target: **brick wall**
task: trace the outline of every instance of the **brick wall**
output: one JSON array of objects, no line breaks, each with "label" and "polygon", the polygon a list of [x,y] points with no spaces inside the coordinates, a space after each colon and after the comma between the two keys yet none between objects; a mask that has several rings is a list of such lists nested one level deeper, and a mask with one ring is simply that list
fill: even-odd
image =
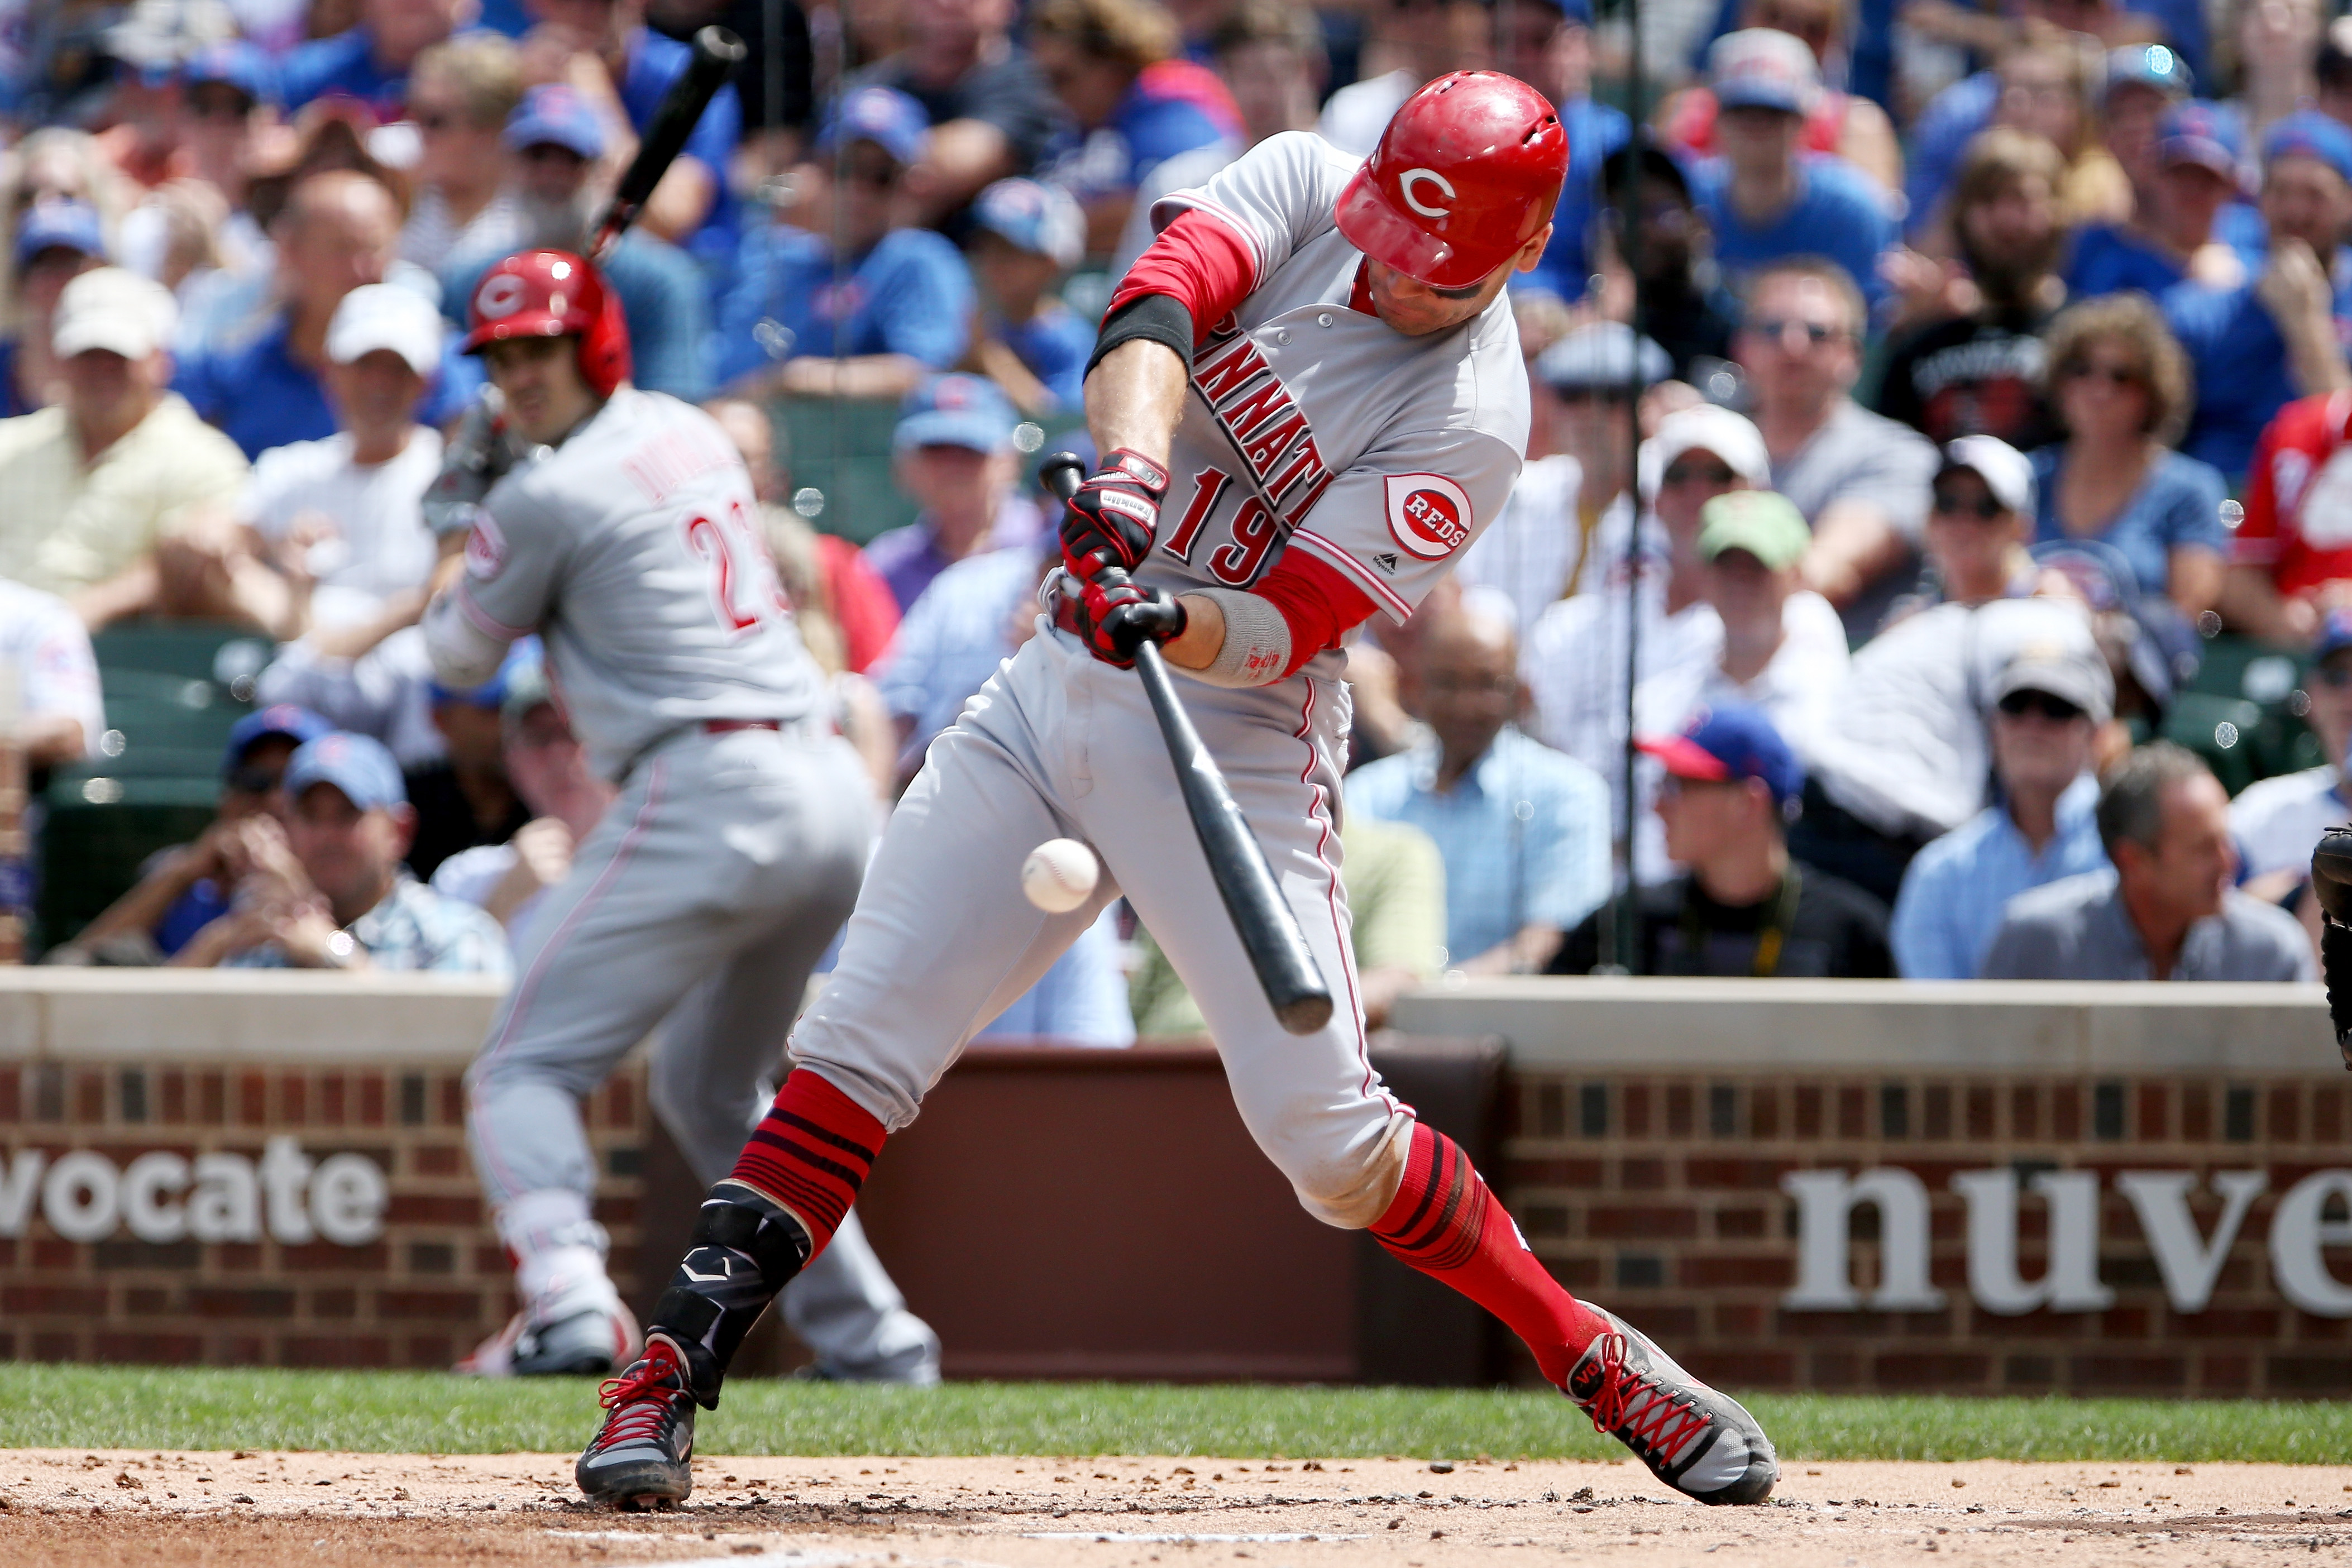
[{"label": "brick wall", "polygon": [[[18,1236],[0,1237],[0,1359],[123,1361],[247,1365],[445,1367],[498,1328],[513,1310],[507,1265],[488,1229],[464,1144],[460,1077],[455,1068],[379,1070],[344,1067],[0,1063],[0,1162],[37,1150],[49,1158],[87,1150],[126,1170],[138,1156],[163,1150],[191,1159],[219,1151],[259,1161],[269,1139],[290,1134],[311,1159],[356,1152],[382,1170],[390,1192],[378,1236],[356,1247],[320,1238],[288,1246],[265,1223],[257,1240],[143,1242],[120,1224],[102,1240],[66,1240],[46,1219],[41,1194],[29,1194]],[[602,1174],[596,1215],[614,1232],[616,1281],[632,1288],[644,1116],[641,1074],[630,1068],[596,1093],[588,1111]]]},{"label": "brick wall", "polygon": [[[1745,1387],[2302,1396],[2352,1394],[2352,1320],[2303,1311],[2282,1295],[2268,1252],[2269,1226],[2283,1194],[2308,1175],[2352,1164],[2352,1087],[2318,1078],[2244,1082],[2210,1078],[1645,1074],[1520,1071],[1509,1089],[1504,1187],[1532,1247],[1565,1284],[1627,1314],[1701,1375]],[[1797,1207],[1781,1184],[1792,1172],[1887,1168],[1908,1170],[1927,1192],[1928,1275],[1946,1300],[1933,1310],[1802,1311],[1782,1304],[1798,1279]],[[1958,1173],[2006,1167],[2019,1173],[2071,1169],[2098,1175],[2098,1279],[2115,1297],[2105,1310],[1995,1315],[1971,1297],[1968,1206],[1949,1184]],[[2177,1310],[2135,1208],[2116,1187],[2118,1172],[2185,1170],[2199,1178],[2189,1205],[2200,1237],[2212,1237],[2223,1205],[2207,1179],[2218,1172],[2261,1170],[2269,1182],[2245,1215],[2203,1311]],[[2017,1206],[2017,1275],[2039,1280],[2049,1251],[2048,1205],[2029,1196]],[[1865,1205],[1853,1214],[1852,1276],[1865,1289],[1879,1276],[1878,1214]],[[2326,1254],[2336,1279],[2352,1280],[2352,1247],[2333,1246]]]}]

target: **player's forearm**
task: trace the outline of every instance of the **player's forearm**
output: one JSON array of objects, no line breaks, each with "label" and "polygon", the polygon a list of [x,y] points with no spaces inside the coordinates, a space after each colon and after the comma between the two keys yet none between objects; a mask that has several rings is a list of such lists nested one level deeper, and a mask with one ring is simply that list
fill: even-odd
[{"label": "player's forearm", "polygon": [[1215,600],[1201,594],[1180,595],[1180,602],[1187,612],[1187,623],[1183,632],[1162,646],[1162,652],[1166,661],[1179,668],[1196,671],[1205,669],[1215,661],[1223,646],[1227,629],[1223,608]]},{"label": "player's forearm", "polygon": [[1100,452],[1125,447],[1164,466],[1169,461],[1174,433],[1181,417],[1188,380],[1182,358],[1162,342],[1136,339],[1118,344],[1097,363],[1084,382],[1087,424]]}]

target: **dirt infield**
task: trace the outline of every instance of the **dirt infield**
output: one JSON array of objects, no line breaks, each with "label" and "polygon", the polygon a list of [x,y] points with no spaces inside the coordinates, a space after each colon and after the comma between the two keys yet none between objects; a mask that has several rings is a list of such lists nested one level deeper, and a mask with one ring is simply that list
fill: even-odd
[{"label": "dirt infield", "polygon": [[914,1568],[1085,1568],[1246,1562],[1255,1568],[1364,1563],[1406,1568],[1555,1563],[1562,1554],[1655,1564],[1715,1562],[1863,1568],[1933,1554],[1970,1564],[2250,1564],[2352,1551],[2352,1466],[1822,1462],[1791,1464],[1772,1505],[1717,1510],[1676,1500],[1634,1464],[1468,1461],[1445,1468],[1406,1460],[709,1458],[697,1462],[697,1494],[678,1511],[633,1517],[588,1509],[571,1489],[569,1455],[435,1456],[0,1450],[0,1563],[94,1564],[213,1563],[267,1568],[296,1563],[727,1563],[732,1568],[844,1568],[868,1563]]}]

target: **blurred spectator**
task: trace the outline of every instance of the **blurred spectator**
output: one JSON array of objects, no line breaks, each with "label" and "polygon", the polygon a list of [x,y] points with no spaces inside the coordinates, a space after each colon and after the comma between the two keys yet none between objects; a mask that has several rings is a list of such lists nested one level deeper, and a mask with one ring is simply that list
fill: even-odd
[{"label": "blurred spectator", "polygon": [[[1313,130],[1328,65],[1318,13],[1282,0],[1244,0],[1227,6],[1211,38],[1214,69],[1229,89],[1242,121],[1244,142],[1251,146],[1283,132]],[[1232,160],[1237,149],[1232,142],[1223,140],[1162,159],[1136,183],[1135,198],[1110,258],[1108,277],[1120,279],[1157,235],[1152,211],[1160,197],[1202,184]],[[1535,0],[1501,0],[1528,8]]]},{"label": "blurred spectator", "polygon": [[866,561],[887,583],[904,614],[933,580],[950,564],[976,553],[1032,542],[1045,528],[1037,509],[1017,491],[1019,458],[1012,445],[1014,413],[1000,390],[982,378],[958,374],[929,378],[906,398],[893,439],[895,481],[921,509],[914,522],[878,534],[866,548]]},{"label": "blurred spectator", "polygon": [[[0,574],[63,595],[92,628],[134,612],[231,617],[237,613],[231,574],[240,569],[267,570],[231,553],[195,563],[188,552],[174,562],[158,561],[158,546],[234,498],[247,479],[247,464],[226,438],[199,421],[184,400],[168,390],[173,303],[159,284],[108,267],[76,278],[60,294],[51,347],[60,368],[61,404],[0,425]],[[174,568],[194,563],[210,567],[192,579]]]},{"label": "blurred spectator", "polygon": [[2347,435],[2352,435],[2352,410],[2339,394],[2300,399],[2284,406],[2264,430],[2246,478],[2243,519],[2231,540],[2220,610],[2232,628],[2298,652],[2312,646],[2330,611],[2352,605],[2352,531],[2345,523],[2352,498],[2352,456],[2344,455]]},{"label": "blurred spectator", "polygon": [[1068,307],[1053,290],[1084,258],[1086,219],[1074,200],[1060,187],[1013,178],[987,186],[971,208],[972,228],[967,249],[982,302],[966,365],[997,381],[1025,416],[1076,417],[1083,410],[1083,376],[1097,330]]},{"label": "blurred spectator", "polygon": [[[1885,905],[1862,889],[1790,857],[1786,826],[1797,809],[1804,775],[1793,753],[1762,714],[1735,705],[1708,713],[1682,735],[1642,740],[1642,750],[1659,760],[1666,774],[1658,803],[1667,854],[1688,872],[1636,892],[1637,973],[1815,978],[1885,978],[1892,975]],[[1605,907],[1570,935],[1551,966],[1552,973],[1587,973],[1600,963],[1600,927],[1615,913]]]},{"label": "blurred spectator", "polygon": [[2078,232],[2065,278],[2070,291],[2077,299],[2134,289],[2156,296],[2189,277],[2222,289],[2240,285],[2248,273],[2248,261],[2231,240],[2245,239],[2258,254],[2263,243],[2259,220],[2239,199],[2243,145],[2240,115],[2231,105],[2188,102],[2166,110],[2151,158],[2156,169],[2127,223],[2087,226]]},{"label": "blurred spectator", "polygon": [[[1837,155],[1875,181],[1889,195],[1903,189],[1903,158],[1894,128],[1882,107],[1866,98],[1824,88],[1806,111],[1801,144],[1808,153]],[[1794,37],[1806,46],[1824,77],[1831,52],[1843,42],[1843,6],[1841,0],[1741,0],[1738,27],[1772,31]],[[1660,106],[1657,118],[1665,145],[1686,155],[1709,156],[1720,152],[1717,133],[1721,107],[1711,89],[1700,85],[1675,94]]]},{"label": "blurred spectator", "polygon": [[404,856],[415,874],[428,880],[446,858],[471,847],[506,843],[530,817],[530,811],[518,796],[504,767],[499,715],[511,679],[541,658],[535,639],[524,639],[510,650],[493,679],[470,690],[454,690],[434,680],[428,687],[431,720],[443,740],[446,753],[440,762],[406,771],[404,793],[412,808],[411,841]]},{"label": "blurred spectator", "polygon": [[929,137],[919,103],[895,89],[869,86],[855,90],[835,109],[815,147],[822,157],[795,170],[796,205],[780,209],[777,222],[745,237],[739,279],[719,308],[716,379],[742,395],[895,397],[909,392],[927,372],[954,365],[968,351],[973,286],[962,258],[941,234],[900,225],[908,168],[923,158]]},{"label": "blurred spectator", "polygon": [[257,162],[257,143],[265,131],[275,128],[278,89],[274,62],[252,44],[237,42],[198,52],[183,66],[181,75],[184,110],[181,138],[192,177],[215,188],[231,207],[233,231],[220,237],[233,265],[250,263],[255,247],[266,243],[258,229],[243,217],[247,184]]},{"label": "blurred spectator", "polygon": [[1995,67],[2001,89],[1990,123],[2046,139],[2059,153],[2064,167],[2055,193],[2067,215],[2081,222],[2120,222],[2132,213],[2132,191],[2125,172],[2099,139],[2091,107],[2094,82],[2085,79],[2087,70],[2098,68],[2096,59],[2065,38],[2032,38],[2006,51]]},{"label": "blurred spectator", "polygon": [[11,332],[0,342],[0,417],[13,418],[46,407],[56,402],[60,371],[51,349],[55,310],[62,290],[74,278],[109,260],[97,210],[83,201],[66,199],[37,203],[16,222],[10,279]]},{"label": "blurred spectator", "polygon": [[[480,909],[434,893],[401,864],[415,823],[392,755],[369,737],[337,732],[305,742],[288,763],[283,781],[288,813],[277,854],[257,854],[230,910],[204,928],[172,959],[174,965],[444,972],[506,976],[511,966],[503,931]],[[272,818],[247,819],[267,839],[279,837]]]},{"label": "blurred spectator", "polygon": [[1878,412],[1916,428],[1939,444],[1968,434],[1990,434],[2022,450],[2041,447],[2057,434],[2042,400],[2043,345],[2038,334],[2066,292],[2054,269],[2067,237],[2057,194],[2063,169],[2057,150],[2040,136],[1995,125],[1970,144],[1954,187],[1951,223],[1960,264],[1955,268],[1905,252],[1899,268],[1906,283],[1902,321],[1907,331],[1891,346],[1877,403]]},{"label": "blurred spectator", "polygon": [[[377,180],[352,170],[332,170],[309,175],[298,182],[272,231],[278,247],[277,287],[282,304],[256,326],[224,331],[195,346],[174,383],[200,414],[228,434],[249,458],[286,442],[325,438],[337,428],[321,376],[328,328],[343,297],[357,287],[382,282],[394,256],[401,226],[401,206],[394,194]],[[445,374],[437,406],[428,409],[429,421],[454,411],[456,395]]]},{"label": "blurred spectator", "polygon": [[[525,81],[530,87],[564,83],[596,101],[608,114],[617,113],[630,139],[614,149],[614,163],[624,166],[635,154],[634,138],[644,135],[670,85],[686,71],[692,57],[689,46],[645,27],[645,0],[524,0],[536,25],[522,42]],[[741,108],[736,87],[728,84],[709,101],[678,154],[646,200],[637,221],[650,234],[688,251],[708,265],[725,266],[738,243],[738,205],[728,182],[741,128]]]},{"label": "blurred spectator", "polygon": [[1579,327],[1543,353],[1531,366],[1531,395],[1546,406],[1541,425],[1559,452],[1538,455],[1531,437],[1530,455],[1500,514],[1465,554],[1458,577],[1465,587],[1484,586],[1510,598],[1517,631],[1530,627],[1548,605],[1564,597],[1592,591],[1612,574],[1622,572],[1633,522],[1633,476],[1627,465],[1631,397],[1637,369],[1643,385],[1664,379],[1671,369],[1664,351],[1621,322],[1602,321]]},{"label": "blurred spectator", "polygon": [[1568,301],[1581,299],[1596,268],[1591,249],[1593,222],[1600,210],[1604,168],[1632,140],[1631,123],[1618,108],[1594,101],[1591,90],[1593,58],[1591,0],[1496,0],[1495,26],[1500,68],[1533,85],[1558,107],[1569,145],[1569,174],[1553,217],[1554,230],[1539,265],[1528,278],[1513,280],[1513,289],[1548,288]]},{"label": "blurred spectator", "polygon": [[1073,124],[1057,135],[1041,166],[1041,176],[1071,191],[1087,215],[1087,251],[1108,257],[1115,248],[1138,190],[1160,163],[1177,154],[1219,146],[1234,154],[1245,145],[1244,127],[1229,92],[1213,71],[1178,55],[1180,41],[1173,20],[1156,0],[1038,0],[1027,9],[1027,42],[1051,89]]},{"label": "blurred spectator", "polygon": [[[1645,142],[1638,153],[1638,189],[1635,155],[1621,150],[1609,155],[1604,176],[1611,197],[1591,266],[1598,274],[1624,273],[1628,254],[1639,258],[1639,277],[1627,274],[1630,288],[1637,288],[1648,333],[1667,352],[1675,378],[1699,385],[1729,357],[1731,334],[1741,312],[1738,303],[1723,286],[1711,255],[1711,237],[1680,164],[1664,152]],[[1640,225],[1636,246],[1629,247],[1621,230],[1624,214],[1632,211]]]},{"label": "blurred spectator", "polygon": [[1989,735],[1999,798],[1966,823],[1927,845],[1906,869],[1894,910],[1891,939],[1901,974],[1915,981],[1975,979],[2010,900],[2021,892],[2107,865],[2095,819],[2099,786],[2093,768],[2095,738],[2112,712],[2113,680],[2104,659],[2089,647],[2024,644],[2008,659],[1994,682]]},{"label": "blurred spectator", "polygon": [[1885,193],[1843,160],[1801,152],[1805,121],[1820,93],[1817,68],[1810,50],[1787,34],[1752,28],[1720,38],[1710,53],[1709,84],[1720,107],[1722,156],[1697,165],[1691,184],[1714,239],[1716,257],[1738,288],[1742,279],[1769,271],[1768,263],[1792,257],[1826,257],[1845,270],[1874,301],[1881,290],[1878,262],[1896,239]]},{"label": "blurred spectator", "polygon": [[295,703],[320,712],[333,727],[367,734],[384,742],[405,769],[425,769],[444,761],[447,748],[433,721],[430,660],[418,623],[423,592],[396,598],[377,618],[345,627],[314,627],[303,637],[282,645],[257,680],[257,699],[266,703]]},{"label": "blurred spectator", "polygon": [[[1705,599],[1697,541],[1703,507],[1718,495],[1766,487],[1769,479],[1769,458],[1754,425],[1728,409],[1702,405],[1668,415],[1640,453],[1641,485],[1656,527],[1645,532],[1639,595],[1639,676],[1644,681],[1709,658],[1717,616]],[[1636,596],[1622,570],[1612,569],[1598,590],[1556,602],[1539,614],[1522,657],[1522,676],[1532,697],[1538,738],[1611,780],[1613,796],[1622,800],[1629,649]]]},{"label": "blurred spectator", "polygon": [[[900,620],[894,595],[855,543],[835,534],[815,532],[784,504],[792,492],[788,458],[780,431],[761,406],[741,399],[719,398],[703,405],[732,439],[751,474],[755,496],[761,503],[771,544],[810,651],[827,670],[867,674],[888,648]],[[779,526],[790,526],[796,536],[804,536],[812,563],[804,573],[795,559],[800,548],[778,543]],[[808,626],[814,610],[824,628],[813,637]]]},{"label": "blurred spectator", "polygon": [[1423,632],[1401,665],[1402,700],[1429,727],[1430,738],[1411,751],[1359,767],[1346,780],[1348,809],[1420,828],[1436,842],[1445,868],[1447,966],[1474,973],[1524,973],[1542,971],[1569,931],[1606,899],[1612,877],[1607,791],[1592,770],[1528,738],[1510,723],[1519,706],[1517,641],[1507,620],[1467,608],[1442,617]]},{"label": "blurred spectator", "polygon": [[[1353,981],[1367,1030],[1387,1027],[1396,999],[1434,979],[1444,966],[1446,910],[1443,863],[1435,842],[1414,826],[1349,812],[1339,830],[1350,921],[1350,945],[1357,969]],[[1138,960],[1128,985],[1138,1037],[1148,1042],[1205,1037],[1210,1032],[1200,1009],[1148,930],[1138,927],[1135,942]]]},{"label": "blurred spectator", "polygon": [[2231,804],[2231,826],[2244,864],[2245,890],[2264,901],[2281,901],[2308,882],[2313,848],[2326,829],[2352,819],[2352,798],[2347,798],[2347,768],[2352,765],[2352,612],[2337,610],[2326,616],[2302,686],[2311,704],[2304,717],[2326,760],[2314,767],[2255,782]]},{"label": "blurred spectator", "polygon": [[517,50],[509,41],[492,34],[473,34],[434,46],[417,58],[407,113],[418,132],[420,153],[414,170],[417,193],[398,242],[401,258],[437,274],[455,253],[509,252],[522,246],[524,226],[506,181],[501,136],[522,99],[523,89]]},{"label": "blurred spectator", "polygon": [[2315,59],[2315,109],[2352,128],[2352,18],[2338,16],[2326,25]]},{"label": "blurred spectator", "polygon": [[2272,4],[2241,5],[2237,11],[2238,97],[2246,109],[2252,134],[2258,139],[2274,123],[2291,116],[2311,102],[2318,89],[2315,68],[2328,7],[2319,0],[2273,0]]},{"label": "blurred spectator", "polygon": [[2143,592],[2168,596],[2189,621],[2214,607],[2221,598],[2229,533],[2220,516],[2227,489],[2219,472],[2170,448],[2186,426],[2195,395],[2185,356],[2153,304],[2134,292],[2086,301],[2060,315],[2047,332],[2047,394],[2067,437],[2032,455],[2039,505],[2037,541],[2097,540],[2122,553]]},{"label": "blurred spectator", "polygon": [[1316,128],[1324,139],[1348,154],[1369,155],[1398,108],[1421,85],[1450,70],[1488,68],[1492,63],[1488,13],[1471,0],[1369,0],[1363,8],[1370,35],[1362,55],[1362,75],[1329,95]]},{"label": "blurred spectator", "polygon": [[2100,139],[2123,173],[2132,193],[2132,222],[2146,217],[2160,198],[2162,125],[2168,112],[2190,100],[2193,80],[2176,53],[2164,46],[2137,45],[2111,50],[2105,56],[2096,89],[2096,120]]},{"label": "blurred spectator", "polygon": [[428,879],[434,891],[482,909],[511,934],[518,933],[544,892],[568,877],[575,847],[589,837],[618,790],[592,770],[562,710],[553,698],[541,661],[532,658],[520,666],[505,684],[499,708],[503,765],[531,817],[507,840],[462,849],[445,859]]},{"label": "blurred spectator", "polygon": [[850,98],[866,87],[885,87],[915,99],[932,134],[919,144],[917,159],[906,180],[906,194],[932,220],[959,208],[995,179],[1028,174],[1043,155],[1056,126],[1055,100],[1034,58],[1012,40],[1013,0],[902,0],[905,47],[852,77],[843,89]]},{"label": "blurred spectator", "polygon": [[438,550],[421,516],[421,499],[439,470],[444,442],[436,430],[419,424],[415,415],[443,357],[443,320],[430,302],[401,287],[377,283],[352,290],[336,308],[326,339],[324,382],[340,429],[322,440],[289,443],[263,452],[236,512],[240,521],[256,531],[288,584],[288,603],[272,626],[279,637],[295,637],[311,625],[350,627],[407,604],[406,619],[414,619]]},{"label": "blurred spectator", "polygon": [[2177,285],[2163,297],[2165,313],[2193,364],[2199,402],[2181,448],[2219,469],[2234,483],[2243,479],[2262,429],[2291,398],[2352,388],[2340,334],[2352,329],[2352,270],[2341,255],[2342,241],[2352,224],[2352,131],[2315,111],[2282,119],[2266,135],[2261,210],[2269,233],[2269,257],[2259,276],[2236,288],[2215,288],[2192,280]]},{"label": "blurred spectator", "polygon": [[[561,84],[530,89],[508,119],[502,136],[514,226],[495,223],[455,249],[441,276],[444,313],[463,328],[476,285],[489,268],[516,249],[541,247],[585,253],[600,197],[594,175],[606,147],[604,121],[581,94]],[[633,226],[600,265],[620,301],[630,338],[633,384],[691,400],[706,394],[709,310],[706,281],[694,261],[674,246]]]},{"label": "blurred spectator", "polygon": [[2010,904],[1981,967],[1984,979],[2246,981],[2307,982],[2318,979],[2315,951],[2293,915],[2235,890],[2238,859],[2230,831],[2228,794],[2199,757],[2161,740],[2137,750],[2108,776],[2096,805],[2096,824],[2112,868],[2084,873],[2017,896]]},{"label": "blurred spectator", "polygon": [[1862,408],[1850,395],[1860,374],[1867,309],[1853,279],[1832,261],[1800,258],[1766,268],[1752,280],[1745,320],[1732,344],[1755,394],[1754,417],[1772,457],[1772,486],[1795,503],[1815,535],[1805,566],[1806,583],[1839,608],[1852,637],[1874,631],[1895,595],[1906,586],[1925,523],[1927,484],[1937,464],[1936,447],[1910,428]]},{"label": "blurred spectator", "polygon": [[53,595],[0,577],[0,679],[5,679],[11,709],[8,730],[30,778],[28,795],[37,800],[50,768],[96,754],[106,729],[99,673],[88,631],[69,605]]},{"label": "blurred spectator", "polygon": [[236,721],[226,743],[215,818],[194,842],[156,851],[142,867],[138,882],[81,931],[64,950],[53,950],[47,962],[149,966],[176,954],[204,928],[229,912],[238,887],[257,860],[283,848],[283,836],[253,831],[256,818],[284,818],[286,802],[279,787],[289,762],[299,746],[332,731],[328,721],[302,708],[282,703],[262,708]]},{"label": "blurred spectator", "polygon": [[809,17],[796,0],[647,0],[647,26],[672,39],[689,44],[700,26],[716,24],[734,32],[746,46],[747,59],[731,84],[740,101],[742,153],[748,158],[752,183],[788,169],[800,154],[814,107],[814,51]]},{"label": "blurred spectator", "polygon": [[330,93],[361,100],[382,121],[404,119],[411,70],[425,49],[446,39],[470,16],[473,7],[464,0],[360,0],[360,23],[347,31],[297,47],[286,58],[281,68],[281,88],[287,106],[296,109]]},{"label": "blurred spectator", "polygon": [[1982,808],[1990,765],[1983,713],[1994,679],[2015,648],[2030,642],[2095,651],[2089,616],[2075,599],[2022,599],[2036,584],[2034,567],[2023,546],[2035,511],[2030,464],[1993,437],[1969,437],[1950,444],[1936,479],[1927,548],[1944,601],[1897,622],[1857,651],[1827,731],[1811,740],[1811,777],[1795,841],[1799,855],[1891,901],[1912,857],[1928,841],[1958,826]]}]

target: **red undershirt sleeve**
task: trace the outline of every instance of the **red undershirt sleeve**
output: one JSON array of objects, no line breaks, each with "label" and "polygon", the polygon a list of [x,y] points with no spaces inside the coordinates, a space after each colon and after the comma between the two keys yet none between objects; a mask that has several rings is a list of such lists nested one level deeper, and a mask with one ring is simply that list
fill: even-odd
[{"label": "red undershirt sleeve", "polygon": [[1342,636],[1369,618],[1377,608],[1371,600],[1339,573],[1321,562],[1298,552],[1288,552],[1250,591],[1272,603],[1283,616],[1291,635],[1291,656],[1282,677],[1287,678],[1325,648],[1338,646]]},{"label": "red undershirt sleeve", "polygon": [[1148,294],[1164,294],[1185,305],[1195,325],[1196,342],[1237,308],[1255,285],[1255,267],[1246,240],[1228,223],[1207,212],[1193,208],[1179,216],[1135,261],[1115,291],[1106,311],[1107,316],[1134,298]]}]

